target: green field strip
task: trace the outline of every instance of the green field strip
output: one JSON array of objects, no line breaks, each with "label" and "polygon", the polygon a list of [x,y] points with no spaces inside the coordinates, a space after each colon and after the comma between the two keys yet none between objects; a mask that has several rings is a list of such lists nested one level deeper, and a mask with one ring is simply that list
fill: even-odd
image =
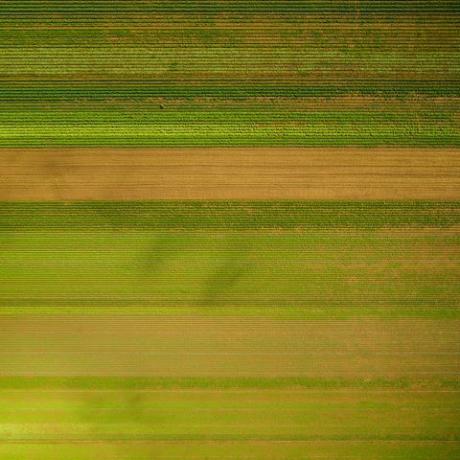
[{"label": "green field strip", "polygon": [[[41,86],[37,86],[36,79],[32,85],[0,83],[0,101],[9,103],[18,101],[35,102],[40,100],[52,102],[66,100],[74,100],[77,105],[79,99],[106,100],[112,98],[118,98],[136,101],[154,97],[177,98],[212,97],[245,99],[251,97],[287,97],[291,98],[306,97],[327,97],[348,96],[353,93],[359,96],[407,97],[405,96],[460,97],[460,84],[458,79],[445,81],[440,87],[437,80],[412,80],[406,84],[397,78],[386,81],[379,80],[373,84],[355,77],[351,77],[349,84],[317,84],[310,82],[299,82],[304,84],[293,85],[288,83],[272,85],[268,79],[247,83],[229,78],[225,79],[226,84],[202,85],[196,80],[189,81],[187,86],[179,84],[173,86],[157,79],[147,83],[144,79],[120,84],[117,78],[102,78],[93,82],[75,80],[70,86],[63,75],[64,82],[57,82],[52,79],[44,79]],[[214,79],[222,82],[222,76],[218,76]]]},{"label": "green field strip", "polygon": [[58,3],[47,0],[10,0],[4,9],[4,14],[11,14],[16,12],[31,13],[35,14],[40,13],[58,12],[95,13],[100,12],[113,14],[114,10],[121,15],[132,12],[168,13],[181,12],[203,13],[236,12],[292,12],[307,13],[318,12],[322,14],[328,14],[333,12],[356,14],[357,9],[364,13],[377,13],[381,12],[400,13],[438,13],[442,14],[451,13],[458,13],[458,6],[456,0],[443,0],[435,2],[428,0],[416,0],[410,3],[398,1],[389,2],[385,0],[364,0],[357,2],[330,1],[320,0],[309,1],[303,0],[266,0],[262,2],[253,0],[248,2],[243,0],[200,0],[192,3],[186,0],[175,0],[165,3],[157,0],[149,2],[138,0],[132,0],[125,2],[119,0],[108,3],[103,0],[92,1],[91,4],[64,0]]},{"label": "green field strip", "polygon": [[121,226],[110,230],[85,228],[79,231],[66,226],[66,231],[44,230],[38,226],[23,232],[18,228],[0,232],[1,256],[0,312],[5,315],[52,314],[121,314],[249,316],[289,317],[293,318],[412,317],[457,318],[459,314],[458,258],[459,236],[457,230],[430,228],[404,227],[397,231],[353,228],[339,231],[306,228],[288,231],[266,230],[240,232],[200,230],[162,231],[149,230],[123,231]]},{"label": "green field strip", "polygon": [[[119,92],[111,81],[111,98],[106,100],[104,90],[85,94],[73,87],[66,92],[51,88],[49,94],[57,97],[47,103],[47,110],[43,110],[43,100],[47,98],[40,91],[22,92],[18,89],[6,108],[0,110],[1,145],[46,147],[50,144],[93,145],[156,145],[260,145],[360,145],[364,146],[391,145],[456,145],[459,135],[458,98],[452,97],[435,98],[417,95],[385,97],[381,96],[352,97],[345,95],[331,98],[309,97],[225,97],[200,95],[198,89],[195,97],[178,97],[161,90],[153,97],[143,97],[138,87],[130,98],[129,92]],[[3,97],[9,96],[3,91]]]},{"label": "green field strip", "polygon": [[103,392],[144,391],[182,390],[186,391],[203,390],[217,391],[226,390],[232,391],[285,390],[289,393],[297,391],[327,392],[354,391],[356,395],[362,390],[380,392],[439,393],[460,391],[460,383],[459,379],[439,378],[432,379],[416,378],[357,378],[353,379],[339,378],[332,379],[328,378],[282,377],[256,378],[247,377],[219,378],[212,377],[204,378],[191,377],[183,378],[161,377],[105,377],[101,376],[91,377],[84,376],[72,377],[48,377],[38,376],[28,377],[18,376],[10,377],[0,376],[0,391],[29,391],[57,392],[99,391]]},{"label": "green field strip", "polygon": [[[368,391],[365,396],[361,392],[325,390],[267,391],[226,390],[174,391],[163,390],[147,392],[125,390],[107,392],[87,390],[59,392],[0,390],[1,411],[0,440],[12,443],[102,441],[209,441],[222,442],[250,440],[255,441],[329,441],[357,442],[370,441],[459,442],[459,433],[454,421],[459,408],[459,393],[431,392]],[[400,415],[396,421],[393,414],[396,410]],[[241,434],[241,427],[245,428],[245,434]]]},{"label": "green field strip", "polygon": [[[458,100],[460,93],[460,42],[456,28],[460,15],[456,1],[429,2],[373,1],[344,2],[306,1],[209,1],[187,2],[176,0],[167,3],[138,1],[120,2],[17,1],[7,2],[0,12],[0,100],[6,107],[21,106],[27,111],[39,106],[45,117],[0,111],[0,147],[93,146],[368,146],[460,146]],[[366,106],[361,114],[326,115],[321,111],[335,98],[349,98],[355,101],[376,97],[384,107],[390,99],[399,99],[410,121],[390,107],[384,120],[372,113],[372,105]],[[454,109],[450,116],[441,120],[428,117],[415,108],[421,99],[427,99],[439,114],[443,111],[440,99],[451,100]],[[198,104],[209,113],[208,117],[178,109],[177,118],[166,111],[157,111],[179,101]],[[216,100],[231,100],[241,110],[249,105],[250,111],[234,115],[229,122],[215,110]],[[273,107],[282,99],[290,99],[283,114],[257,115],[253,102],[262,100]],[[292,105],[299,98],[318,100],[317,115],[303,118]],[[114,104],[122,106],[121,112],[108,110],[104,118],[96,112],[87,114],[85,123],[77,114],[81,105],[110,109]],[[141,104],[144,113],[132,112],[128,106]],[[57,113],[62,105],[68,105],[67,115]]]},{"label": "green field strip", "polygon": [[[178,307],[179,302],[171,302],[164,300],[160,302],[151,301],[150,304],[159,303],[163,306],[139,306],[143,301],[120,299],[105,301],[106,305],[99,299],[57,300],[53,298],[34,300],[14,299],[9,298],[0,299],[0,316],[52,316],[56,315],[75,316],[101,316],[105,315],[118,316],[132,315],[137,316],[174,316],[178,315],[190,317],[195,316],[210,317],[221,316],[264,317],[314,320],[321,319],[334,319],[343,320],[355,318],[365,319],[370,317],[387,318],[409,318],[460,319],[460,313],[456,307],[457,303],[451,302],[451,306],[421,307],[417,305],[385,307],[374,306],[367,308],[350,303],[349,305],[336,307],[330,305],[331,301],[323,302],[319,308],[292,306],[262,306],[254,307],[250,304],[240,308],[229,300],[223,309],[222,306],[204,306],[194,307],[181,305]],[[168,303],[173,303],[175,306],[164,306]]]},{"label": "green field strip", "polygon": [[72,230],[94,230],[98,229],[127,230],[247,230],[270,229],[276,230],[329,229],[386,229],[407,227],[414,228],[432,227],[443,228],[457,227],[460,223],[460,202],[450,201],[237,201],[149,201],[124,202],[98,201],[63,202],[4,202],[0,203],[0,231]]},{"label": "green field strip", "polygon": [[445,123],[455,128],[454,124],[457,112],[437,110],[425,111],[412,111],[388,112],[384,110],[322,110],[305,110],[293,111],[281,110],[277,111],[268,109],[262,110],[255,108],[249,109],[211,110],[203,110],[198,107],[195,109],[146,111],[136,110],[121,112],[106,110],[93,111],[83,110],[68,111],[62,110],[44,112],[39,110],[25,112],[17,110],[0,112],[0,121],[5,128],[25,125],[22,128],[41,123],[63,128],[74,123],[82,126],[89,125],[105,125],[110,122],[116,122],[118,126],[134,124],[159,124],[190,123],[199,125],[203,123],[218,124],[241,124],[250,122],[265,123],[320,123],[325,121],[335,123],[368,124],[374,129],[381,123],[399,123],[420,124],[421,129],[427,128],[426,124],[432,122]]},{"label": "green field strip", "polygon": [[[374,136],[369,138],[346,136],[341,137],[333,134],[329,136],[320,136],[316,138],[306,137],[302,135],[276,136],[256,136],[240,137],[234,134],[230,137],[225,137],[225,145],[235,147],[295,147],[299,146],[306,147],[347,147],[351,146],[360,147],[380,147],[384,146],[399,147],[451,147],[460,145],[458,136],[448,136],[440,137],[438,133],[432,136],[419,136],[412,138],[403,135],[397,136],[382,136],[377,138]],[[38,136],[25,138],[21,136],[4,138],[0,146],[8,148],[17,148],[64,147],[119,147],[123,148],[138,147],[214,147],[222,145],[223,137],[219,134],[213,137],[209,136],[199,136],[168,137],[160,138],[156,136],[124,136],[120,132],[112,137],[90,136],[77,136],[64,138],[65,134],[58,138],[54,137]]]},{"label": "green field strip", "polygon": [[404,112],[366,111],[258,111],[254,110],[208,111],[198,110],[188,111],[180,110],[132,111],[117,112],[109,111],[56,111],[0,112],[0,146],[8,147],[74,146],[141,146],[211,146],[215,145],[256,146],[292,145],[297,146],[344,146],[348,145],[367,146],[393,145],[420,146],[454,146],[460,144],[460,129],[455,112],[425,111]]}]

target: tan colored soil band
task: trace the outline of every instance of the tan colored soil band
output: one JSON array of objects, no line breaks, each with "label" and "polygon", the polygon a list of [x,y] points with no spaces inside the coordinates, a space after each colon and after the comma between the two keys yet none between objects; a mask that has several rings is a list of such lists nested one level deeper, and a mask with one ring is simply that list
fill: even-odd
[{"label": "tan colored soil band", "polygon": [[140,149],[70,148],[66,149],[0,149],[0,200],[91,200],[220,199],[285,199],[376,200],[411,199],[460,200],[460,149],[438,149],[278,148]]}]

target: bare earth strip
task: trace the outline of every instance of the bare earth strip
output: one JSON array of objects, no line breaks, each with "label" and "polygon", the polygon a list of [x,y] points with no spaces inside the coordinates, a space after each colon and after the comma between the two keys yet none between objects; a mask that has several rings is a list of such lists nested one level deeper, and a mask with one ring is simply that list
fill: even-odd
[{"label": "bare earth strip", "polygon": [[399,149],[385,148],[369,149],[347,148],[281,148],[143,149],[69,148],[65,149],[0,149],[0,200],[142,200],[165,199],[321,199],[327,200],[408,199],[459,200],[460,196],[460,149]]},{"label": "bare earth strip", "polygon": [[236,317],[177,316],[173,317],[131,316],[106,316],[97,317],[75,316],[70,322],[67,316],[41,317],[1,317],[0,322],[0,376],[129,376],[198,377],[300,377],[323,378],[457,378],[459,374],[460,329],[458,320],[407,319],[305,320]]}]

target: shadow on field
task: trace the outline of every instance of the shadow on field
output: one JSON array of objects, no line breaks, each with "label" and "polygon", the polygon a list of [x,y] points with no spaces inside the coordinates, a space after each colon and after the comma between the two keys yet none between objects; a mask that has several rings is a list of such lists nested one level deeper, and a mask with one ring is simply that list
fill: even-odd
[{"label": "shadow on field", "polygon": [[203,292],[203,296],[199,304],[203,306],[220,306],[225,299],[225,294],[230,294],[233,288],[238,282],[248,271],[248,256],[251,250],[251,245],[248,238],[230,234],[225,236],[225,241],[219,255],[220,262],[214,272],[209,275],[205,281]]},{"label": "shadow on field", "polygon": [[161,415],[155,417],[152,412],[147,411],[146,398],[141,393],[121,390],[113,394],[109,398],[105,397],[101,398],[90,394],[80,400],[74,411],[74,416],[80,424],[84,425],[88,433],[92,433],[95,436],[100,435],[104,436],[104,426],[109,426],[115,423],[121,424],[140,423],[152,423],[152,421],[159,423],[163,421]]},{"label": "shadow on field", "polygon": [[184,245],[183,241],[166,232],[162,233],[156,233],[152,245],[143,259],[142,266],[143,271],[154,273],[160,271],[165,265],[167,261],[184,249]]},{"label": "shadow on field", "polygon": [[[234,285],[249,272],[248,257],[252,247],[251,243],[247,236],[235,234],[228,234],[208,236],[199,235],[184,237],[165,232],[152,235],[152,241],[146,252],[140,257],[139,266],[143,273],[152,275],[167,274],[172,277],[185,276],[184,284],[195,283],[191,292],[180,292],[187,295],[195,306],[219,306],[225,303],[226,297],[232,293]],[[187,258],[181,275],[167,265],[173,259],[177,262],[182,256]],[[196,259],[191,261],[191,257]]]}]

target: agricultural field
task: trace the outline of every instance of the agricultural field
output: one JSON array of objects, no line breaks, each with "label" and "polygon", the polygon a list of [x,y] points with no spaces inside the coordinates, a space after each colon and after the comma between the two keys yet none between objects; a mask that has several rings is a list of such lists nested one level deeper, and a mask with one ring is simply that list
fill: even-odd
[{"label": "agricultural field", "polygon": [[460,457],[460,34],[460,7],[456,0],[341,0],[113,0],[10,0],[0,5],[0,460],[169,460],[173,459],[316,460],[452,460]]},{"label": "agricultural field", "polygon": [[459,453],[458,413],[460,336],[459,297],[459,203],[454,201],[258,201],[40,202],[4,202],[0,207],[0,277],[0,366],[1,458],[53,459],[58,454],[78,459],[217,458],[295,459],[302,458],[342,458],[406,459],[455,458]]},{"label": "agricultural field", "polygon": [[[3,149],[0,159],[0,172],[3,176],[0,186],[0,193],[5,199],[27,201],[48,201],[103,200],[107,201],[148,200],[303,200],[407,200],[456,201],[460,185],[460,158],[456,149],[413,148],[285,148],[161,148],[150,149],[80,148],[42,149],[38,155],[35,149]],[[235,225],[224,217],[225,225]],[[179,206],[174,213],[181,212]],[[284,213],[282,219],[289,218]]]},{"label": "agricultural field", "polygon": [[460,49],[458,4],[455,0],[429,1],[294,1],[290,0],[252,1],[233,0],[111,1],[77,1],[11,0],[2,5],[0,12],[0,146],[10,147],[75,146],[350,146],[454,146],[460,143],[459,108],[460,89],[459,74]]},{"label": "agricultural field", "polygon": [[0,240],[2,252],[0,273],[5,281],[0,287],[0,304],[3,312],[46,313],[146,313],[171,314],[287,316],[313,318],[368,316],[391,317],[418,316],[444,318],[458,318],[456,306],[459,296],[458,275],[460,205],[450,202],[276,202],[157,202],[96,203],[10,203],[0,206],[2,214]]}]

